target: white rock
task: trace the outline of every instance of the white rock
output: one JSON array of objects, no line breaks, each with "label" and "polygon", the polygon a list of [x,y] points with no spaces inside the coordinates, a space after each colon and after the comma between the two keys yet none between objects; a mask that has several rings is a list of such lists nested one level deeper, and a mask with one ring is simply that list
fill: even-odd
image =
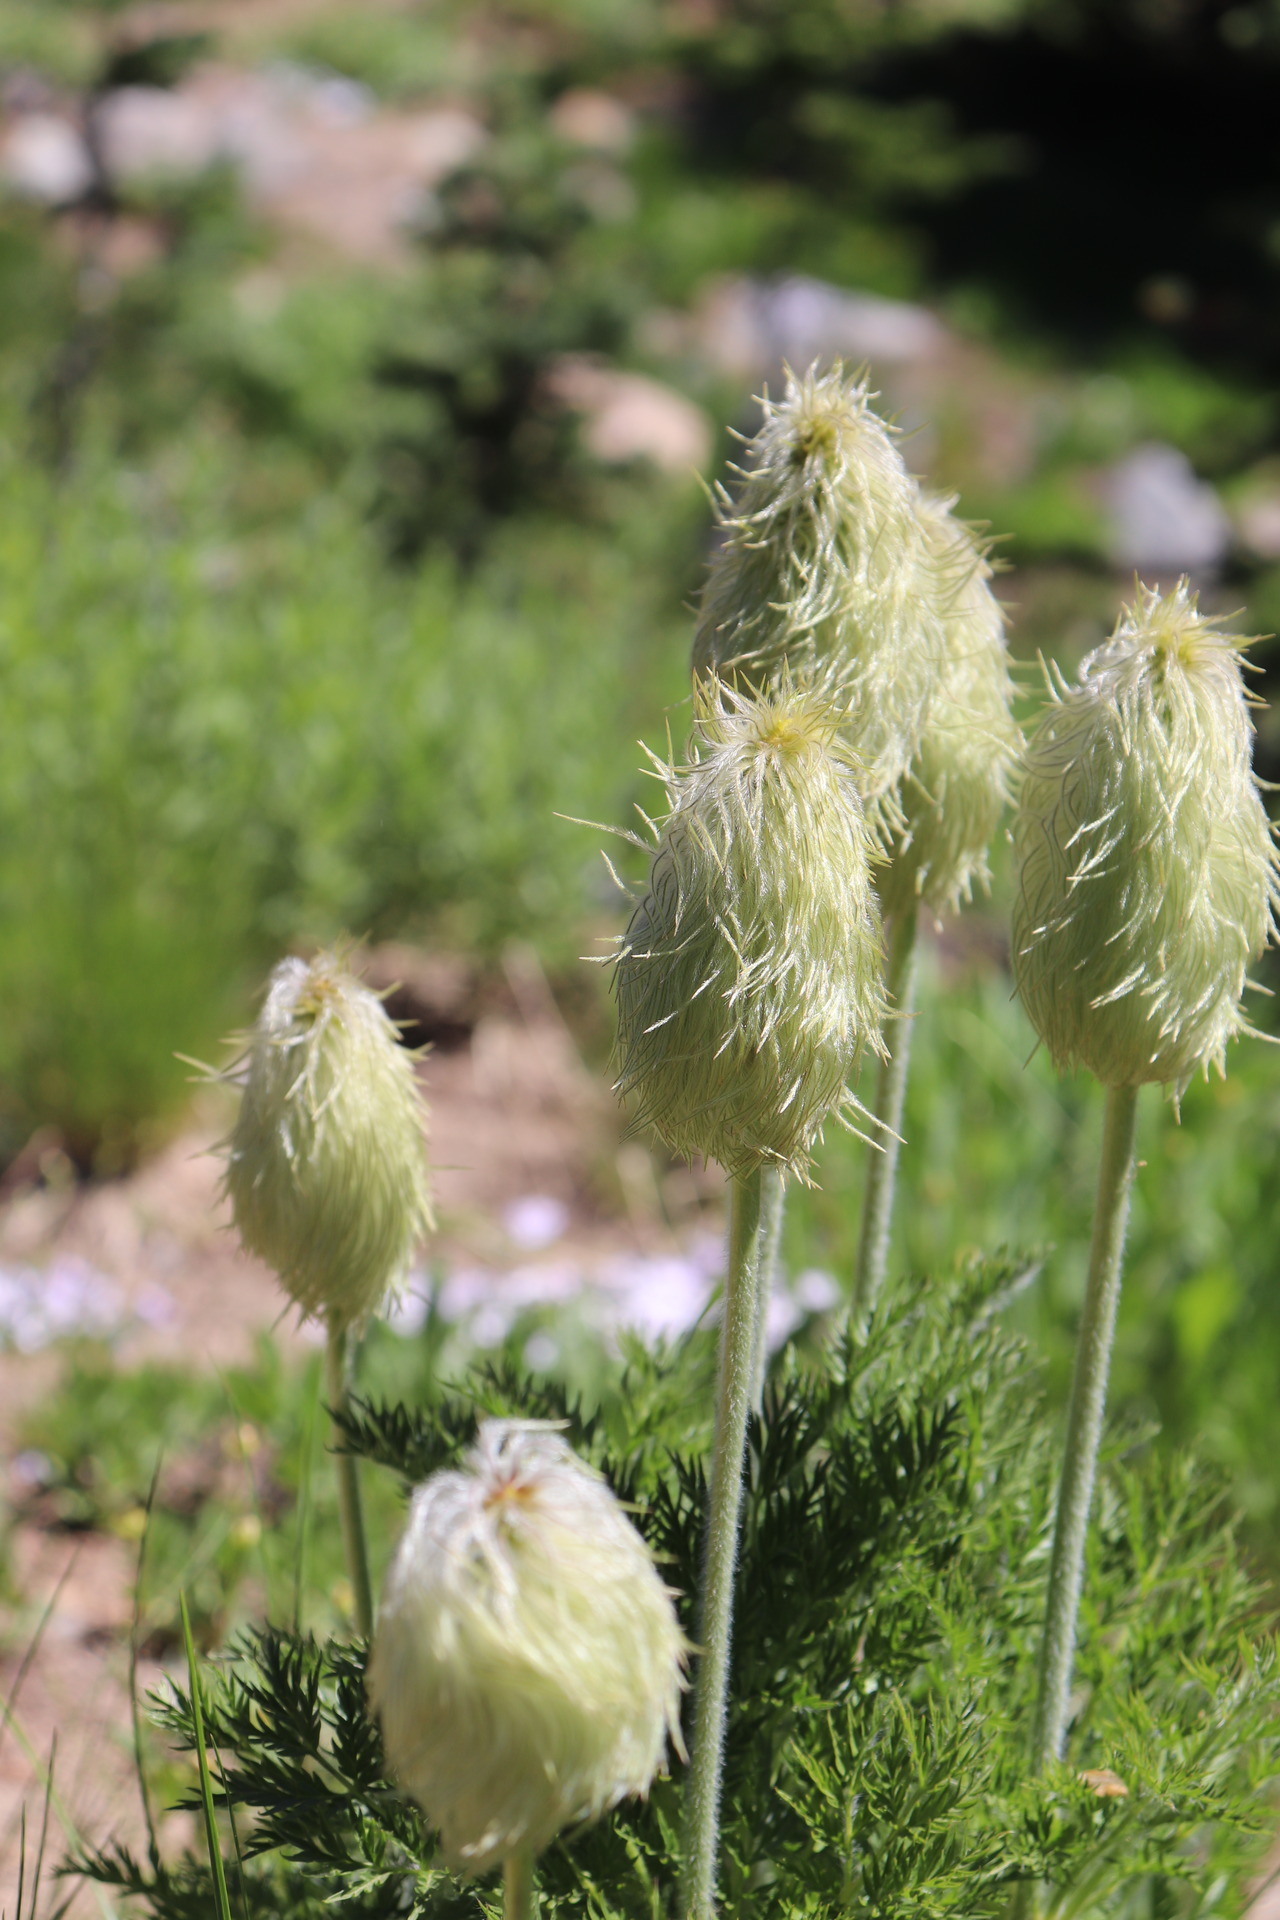
[{"label": "white rock", "polygon": [[832,1274],[826,1270],[810,1268],[802,1271],[795,1279],[794,1292],[797,1303],[804,1312],[816,1314],[833,1311],[841,1302],[844,1297],[841,1287]]},{"label": "white rock", "polygon": [[679,1256],[622,1255],[610,1262],[601,1277],[605,1286],[616,1294],[613,1316],[616,1325],[634,1328],[648,1338],[675,1338],[692,1328],[706,1311],[710,1289],[705,1278],[691,1261]]},{"label": "white rock", "polygon": [[1161,443],[1150,443],[1135,449],[1112,469],[1105,488],[1112,519],[1112,553],[1119,565],[1140,573],[1211,572],[1220,565],[1230,547],[1231,533],[1229,519],[1213,488],[1197,477],[1188,459],[1174,447]]},{"label": "white rock", "polygon": [[11,126],[0,150],[0,172],[11,193],[49,207],[70,204],[86,192],[93,182],[94,169],[86,143],[76,128],[54,113],[34,112],[20,116]]},{"label": "white rock", "polygon": [[539,1250],[549,1246],[562,1237],[569,1226],[570,1212],[564,1202],[556,1197],[540,1194],[531,1194],[520,1197],[509,1204],[503,1212],[503,1226],[510,1240],[517,1246],[527,1250]]}]

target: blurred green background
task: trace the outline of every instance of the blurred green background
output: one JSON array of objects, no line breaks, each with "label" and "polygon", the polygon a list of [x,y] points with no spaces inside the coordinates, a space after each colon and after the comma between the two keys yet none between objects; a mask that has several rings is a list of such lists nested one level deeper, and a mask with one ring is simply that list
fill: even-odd
[{"label": "blurred green background", "polygon": [[[485,966],[512,936],[533,943],[602,1072],[608,1047],[604,990],[574,958],[618,920],[590,835],[560,816],[622,822],[643,793],[636,736],[660,748],[683,728],[689,613],[713,530],[707,491],[785,356],[862,358],[907,429],[910,460],[996,535],[1030,712],[1041,652],[1068,670],[1108,629],[1131,577],[1194,572],[1207,605],[1261,634],[1280,624],[1280,151],[1273,138],[1280,4],[1165,0],[463,0],[106,4],[4,0],[0,25],[0,1162],[48,1128],[84,1178],[123,1172],[181,1115],[187,1054],[209,1058],[282,949],[350,931],[465,950]],[[1236,1050],[1227,1082],[1191,1090],[1180,1125],[1148,1095],[1115,1400],[1228,1465],[1264,1553],[1280,1554],[1280,1185],[1275,1178],[1280,1061],[1254,1041]],[[1004,947],[1009,882],[1002,857],[993,898],[938,936],[915,1042],[900,1238],[907,1263],[925,1269],[1000,1243],[1051,1254],[1015,1310],[1045,1344],[1053,1392],[1065,1391],[1101,1110],[1093,1086],[1057,1082],[1010,999]],[[792,1260],[841,1272],[851,1261],[862,1149],[834,1139],[788,1222]],[[1280,720],[1259,711],[1259,772],[1280,776]],[[1256,647],[1262,696],[1280,654]]]}]

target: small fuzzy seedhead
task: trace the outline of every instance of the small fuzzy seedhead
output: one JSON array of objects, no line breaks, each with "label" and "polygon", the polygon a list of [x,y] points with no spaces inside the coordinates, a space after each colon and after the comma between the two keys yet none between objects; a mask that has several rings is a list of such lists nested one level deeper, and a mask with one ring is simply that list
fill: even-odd
[{"label": "small fuzzy seedhead", "polygon": [[1011,712],[1012,690],[1002,611],[991,588],[991,569],[968,527],[952,518],[947,502],[922,500],[927,536],[950,583],[945,608],[946,658],[925,715],[921,742],[897,796],[903,822],[891,838],[890,859],[877,878],[885,916],[900,914],[919,898],[935,913],[969,899],[974,880],[985,886],[989,879],[987,850],[1009,796],[1009,781],[1021,747],[1021,734]]},{"label": "small fuzzy seedhead", "polygon": [[867,383],[849,378],[838,368],[789,378],[781,402],[762,401],[764,422],[750,444],[744,482],[737,504],[722,496],[723,541],[714,559],[702,597],[693,648],[693,673],[767,684],[783,670],[835,672],[849,693],[846,735],[859,757],[862,796],[873,801],[889,793],[908,772],[947,649],[945,613],[955,568],[926,536],[918,485],[903,463],[893,430],[874,413]]},{"label": "small fuzzy seedhead", "polygon": [[1084,1064],[1109,1088],[1162,1082],[1177,1099],[1197,1069],[1223,1068],[1226,1043],[1248,1028],[1239,1008],[1248,966],[1275,933],[1277,853],[1251,768],[1251,728],[1241,674],[1242,642],[1200,616],[1185,579],[1167,596],[1143,587],[1109,641],[1085,658],[1077,685],[1058,690],[1029,744],[1014,830],[1020,885],[1012,923],[1015,981],[1030,1018],[1060,1069]]},{"label": "small fuzzy seedhead", "polygon": [[707,683],[696,689],[693,757],[683,768],[662,767],[670,808],[657,836],[647,892],[634,914],[615,961],[620,1096],[636,1095],[636,1124],[651,1126],[673,1152],[712,1158],[737,1177],[769,1165],[803,1176],[813,1142],[827,1116],[853,1104],[846,1087],[865,1044],[879,1050],[883,1002],[881,933],[871,869],[877,851],[858,795],[858,764],[842,736],[843,706],[820,686],[793,686],[787,678],[773,690],[755,696]]},{"label": "small fuzzy seedhead", "polygon": [[554,1432],[531,1425],[487,1419],[462,1470],[438,1472],[418,1488],[383,1594],[369,1668],[369,1696],[379,1718],[392,1773],[440,1831],[446,1859],[467,1872],[482,1872],[518,1849],[540,1852],[564,1825],[596,1817],[625,1797],[644,1794],[663,1761],[668,1738],[680,1752],[679,1708],[688,1647],[648,1548],[609,1489]]},{"label": "small fuzzy seedhead", "polygon": [[425,1158],[425,1114],[410,1054],[401,1045],[379,998],[358,982],[336,956],[324,952],[310,962],[289,958],[276,967],[245,1058],[240,1111],[229,1142],[226,1186],[244,1245],[269,1263],[302,1311],[342,1326],[361,1323],[402,1280],[415,1244],[433,1226]]}]

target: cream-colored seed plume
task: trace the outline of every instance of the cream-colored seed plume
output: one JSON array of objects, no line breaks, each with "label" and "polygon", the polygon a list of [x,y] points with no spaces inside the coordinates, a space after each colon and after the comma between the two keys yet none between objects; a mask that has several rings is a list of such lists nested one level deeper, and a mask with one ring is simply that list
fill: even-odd
[{"label": "cream-colored seed plume", "polygon": [[1012,922],[1016,984],[1031,1020],[1060,1069],[1084,1065],[1111,1088],[1163,1082],[1176,1100],[1196,1070],[1223,1066],[1226,1043],[1248,1028],[1239,1008],[1248,965],[1275,934],[1277,851],[1251,768],[1251,728],[1241,672],[1243,642],[1200,616],[1185,580],[1167,595],[1142,587],[1111,638],[1082,662],[1078,685],[1057,691],[1028,748],[1015,827],[1020,886]]},{"label": "cream-colored seed plume", "polygon": [[635,1124],[652,1127],[673,1152],[713,1158],[737,1177],[769,1164],[802,1176],[824,1119],[852,1104],[846,1085],[865,1045],[879,1049],[884,1002],[880,924],[871,869],[877,851],[858,795],[858,762],[842,737],[843,705],[820,686],[795,686],[786,678],[773,690],[755,696],[706,683],[696,689],[693,755],[685,767],[661,767],[670,807],[657,836],[647,893],[634,914],[615,962],[620,1096],[636,1095]]},{"label": "cream-colored seed plume", "polygon": [[694,677],[710,672],[758,685],[775,679],[782,668],[835,670],[849,693],[846,735],[859,756],[863,797],[875,801],[889,794],[906,774],[917,748],[925,714],[947,653],[945,610],[953,566],[926,537],[918,486],[900,456],[893,431],[873,411],[867,382],[850,379],[839,369],[789,378],[781,402],[762,401],[764,422],[750,444],[744,483],[736,505],[722,492],[723,538],[704,589],[693,648]]},{"label": "cream-colored seed plume", "polygon": [[432,1225],[425,1152],[425,1113],[410,1054],[401,1045],[379,998],[357,981],[337,957],[324,952],[310,962],[288,958],[276,968],[246,1055],[241,1106],[229,1144],[226,1186],[244,1245],[274,1267],[284,1287],[305,1314],[326,1318],[336,1328],[361,1323],[403,1279],[414,1246]]},{"label": "cream-colored seed plume", "polygon": [[991,569],[968,527],[952,518],[948,502],[921,498],[923,524],[947,586],[944,608],[946,656],[924,718],[920,743],[898,796],[903,822],[890,841],[890,859],[877,877],[881,903],[886,916],[901,913],[920,898],[935,913],[969,899],[974,880],[985,886],[990,878],[986,854],[1009,795],[1009,783],[1023,740],[1011,712],[1012,690],[1002,610],[991,588]]},{"label": "cream-colored seed plume", "polygon": [[518,1849],[537,1853],[567,1824],[595,1817],[627,1796],[644,1794],[662,1763],[668,1739],[680,1751],[679,1708],[688,1647],[648,1548],[606,1485],[551,1430],[489,1419],[461,1470],[440,1472],[419,1487],[383,1593],[369,1669],[369,1698],[380,1720],[391,1772],[439,1830],[449,1863],[480,1873]]}]

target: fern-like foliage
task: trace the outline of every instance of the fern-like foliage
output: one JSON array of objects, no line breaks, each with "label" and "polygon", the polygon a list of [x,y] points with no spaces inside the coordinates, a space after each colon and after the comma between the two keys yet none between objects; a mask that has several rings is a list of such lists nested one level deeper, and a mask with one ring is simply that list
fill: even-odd
[{"label": "fern-like foliage", "polygon": [[[1164,1458],[1145,1437],[1116,1437],[1105,1461],[1089,1559],[1069,1760],[1039,1777],[1031,1772],[1029,1735],[1058,1443],[1026,1351],[995,1310],[1016,1278],[1013,1264],[992,1263],[902,1292],[862,1339],[846,1331],[814,1367],[784,1357],[751,1434],[736,1617],[721,1878],[723,1912],[759,1920],[998,1920],[1018,1883],[1036,1880],[1046,1916],[1236,1915],[1269,1825],[1266,1793],[1280,1772],[1280,1687],[1273,1635],[1218,1494],[1192,1460]],[[363,1712],[363,1648],[263,1630],[240,1641],[206,1695],[205,1724],[224,1761],[225,1806],[237,1822],[247,1912],[294,1920],[392,1915],[454,1920],[497,1914],[497,1888],[456,1881],[433,1865],[433,1835],[384,1775],[378,1734]],[[493,1369],[422,1408],[356,1406],[345,1423],[349,1445],[410,1481],[453,1458],[484,1412],[564,1419],[571,1439],[629,1500],[691,1618],[706,1502],[710,1338],[702,1334],[657,1359],[630,1351],[622,1390],[595,1411]],[[661,1920],[672,1911],[680,1848],[678,1775],[593,1828],[564,1836],[539,1863],[545,1920]],[[155,1874],[120,1853],[83,1857],[79,1869],[138,1898],[155,1920],[186,1920],[200,1908],[201,1868]],[[180,1745],[193,1741],[190,1700],[178,1691],[160,1712]]]}]

